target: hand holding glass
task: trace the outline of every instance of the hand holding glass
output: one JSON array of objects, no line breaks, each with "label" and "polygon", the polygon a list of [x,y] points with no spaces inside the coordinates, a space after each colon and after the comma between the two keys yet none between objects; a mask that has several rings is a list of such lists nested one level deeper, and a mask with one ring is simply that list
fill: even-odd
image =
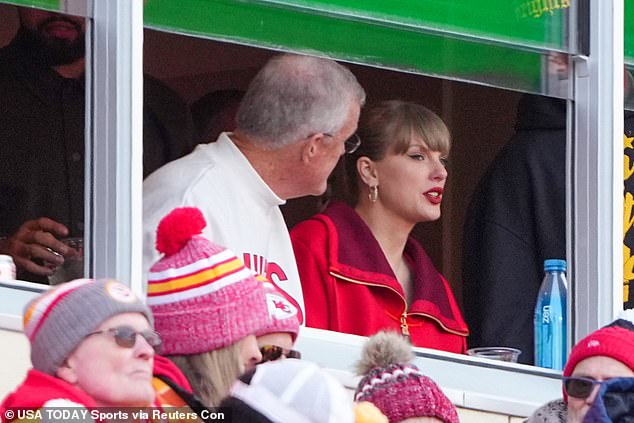
[{"label": "hand holding glass", "polygon": [[67,254],[64,255],[64,263],[61,265],[56,267],[54,273],[49,276],[48,279],[50,285],[55,285],[75,279],[83,277],[84,273],[84,253],[83,238],[76,237],[74,238],[67,238],[60,240],[69,247]]}]

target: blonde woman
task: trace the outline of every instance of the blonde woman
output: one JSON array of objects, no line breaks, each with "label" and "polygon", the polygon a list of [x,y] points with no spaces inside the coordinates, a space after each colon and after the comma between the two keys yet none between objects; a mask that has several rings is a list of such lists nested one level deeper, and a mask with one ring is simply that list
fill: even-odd
[{"label": "blonde woman", "polygon": [[435,268],[420,244],[409,235],[417,223],[438,220],[448,170],[445,166],[450,147],[450,133],[439,117],[421,105],[400,101],[387,101],[363,111],[360,121],[357,138],[347,142],[359,144],[358,149],[346,156],[346,166],[352,199],[352,206],[339,202],[332,203],[325,211],[297,225],[291,233],[303,291],[307,326],[367,336],[383,329],[395,330],[410,338],[414,345],[461,353],[465,351],[468,331],[447,281]]},{"label": "blonde woman", "polygon": [[175,209],[162,220],[157,231],[157,249],[165,255],[150,269],[148,280],[148,302],[154,314],[156,328],[161,334],[163,341],[162,353],[174,362],[186,376],[194,392],[207,407],[216,407],[227,394],[232,384],[244,371],[251,369],[262,359],[255,336],[270,324],[263,286],[232,252],[211,242],[199,235],[206,224],[201,213],[197,208],[185,207]]}]

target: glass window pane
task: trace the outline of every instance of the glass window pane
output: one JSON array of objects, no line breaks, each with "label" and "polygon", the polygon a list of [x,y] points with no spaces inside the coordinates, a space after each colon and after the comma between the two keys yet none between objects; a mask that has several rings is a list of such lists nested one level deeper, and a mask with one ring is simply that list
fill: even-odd
[{"label": "glass window pane", "polygon": [[3,112],[0,121],[0,137],[3,141],[0,157],[0,235],[9,238],[2,241],[3,251],[14,256],[18,272],[18,279],[43,283],[57,282],[83,276],[83,245],[85,201],[84,196],[85,164],[85,91],[84,86],[85,18],[32,8],[1,5],[0,9],[3,29],[3,46],[0,56],[1,108]]},{"label": "glass window pane", "polygon": [[[536,83],[554,96],[538,96],[499,88],[357,64],[347,64],[368,93],[369,105],[394,98],[420,103],[435,112],[447,123],[452,135],[452,146],[440,220],[418,224],[412,233],[450,285],[454,296],[473,328],[474,345],[519,347],[522,351],[520,362],[532,363],[532,321],[537,292],[543,276],[543,259],[553,257],[566,259],[565,218],[566,101],[558,98],[567,96],[568,56],[560,53],[538,55]],[[199,127],[205,130],[201,135],[201,142],[214,142],[220,130],[233,130],[233,121],[222,113],[235,114],[234,106],[257,71],[275,52],[265,49],[162,32],[147,29],[145,39],[145,71],[170,85],[190,102]],[[308,197],[290,201],[282,208],[289,229],[324,209],[325,198]],[[464,234],[465,222],[473,209],[474,228],[485,230],[480,236],[487,245],[472,245],[465,251]],[[343,172],[339,167],[332,176],[330,196],[341,198],[348,194]],[[481,215],[499,217],[499,226],[506,225],[506,236],[517,241],[514,252],[508,239],[494,233],[495,223],[487,226]],[[543,199],[533,201],[532,189],[545,190],[544,198],[553,198],[553,202],[544,207]],[[530,250],[526,245],[534,233],[545,235]],[[479,301],[485,309],[467,309]],[[515,190],[508,180],[523,184]],[[530,219],[541,211],[545,214],[537,220]],[[510,190],[508,202],[504,197],[505,189]],[[487,170],[493,162],[498,170]],[[498,290],[503,291],[507,297],[498,295]],[[488,211],[496,205],[500,210]]]},{"label": "glass window pane", "polygon": [[[259,2],[252,4],[231,1],[213,2],[194,0],[176,3],[160,0],[149,1],[145,10],[145,25],[150,28],[232,41],[237,43],[310,53],[315,51],[328,52],[329,56],[345,61],[476,82],[536,93],[549,93],[542,77],[544,62],[543,54],[550,50],[569,51],[565,37],[570,6],[567,2],[544,2],[540,10],[553,9],[538,16],[533,9],[540,1],[520,2],[499,1],[499,7],[482,7],[482,3],[470,1],[442,2],[425,2],[418,7],[407,1],[399,1],[392,10],[393,5],[380,7],[380,2],[373,2],[368,6],[334,5],[312,0],[287,2],[282,6]],[[519,32],[497,37],[473,28],[460,30],[436,25],[440,19],[458,26],[480,25],[502,33],[512,28]],[[434,26],[432,31],[425,30],[425,25]],[[508,18],[500,20],[497,13]],[[495,19],[496,25],[486,24]],[[465,37],[460,31],[471,34]],[[500,41],[508,36],[509,40]]]},{"label": "glass window pane", "polygon": [[[265,1],[249,3],[231,0],[213,3],[203,0],[188,0],[175,3],[168,0],[151,0],[146,7],[146,23],[154,27],[201,35],[228,35],[245,39],[271,40],[286,33],[288,41],[299,36],[301,42],[315,41],[329,44],[337,37],[349,40],[348,48],[353,51],[355,43],[363,43],[366,37],[351,37],[359,31],[364,31],[369,35],[380,27],[410,32],[413,37],[417,32],[426,31],[462,37],[501,42],[524,47],[569,51],[568,32],[568,21],[571,9],[577,5],[569,0],[492,0],[486,3],[472,0],[456,0],[449,2],[430,0],[398,0],[387,3],[380,0],[353,2],[342,0],[303,0]],[[338,27],[335,32],[309,30],[317,25],[323,28],[328,20]],[[375,44],[387,43],[388,39],[379,37],[374,40]],[[400,52],[406,56],[414,52],[407,49]],[[369,23],[373,29],[367,29]]]}]

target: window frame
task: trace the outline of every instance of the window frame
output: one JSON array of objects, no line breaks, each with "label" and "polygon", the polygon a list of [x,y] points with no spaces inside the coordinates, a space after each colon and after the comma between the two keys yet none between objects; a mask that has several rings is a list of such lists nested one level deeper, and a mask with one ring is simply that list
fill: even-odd
[{"label": "window frame", "polygon": [[[572,188],[566,194],[569,279],[575,283],[571,288],[569,342],[573,343],[613,318],[622,308],[622,262],[623,169],[622,154],[623,118],[623,18],[624,0],[606,0],[602,2],[589,2],[589,51],[594,54],[572,56],[571,83],[568,103],[567,186]],[[134,291],[142,294],[142,143],[138,142],[142,138],[143,0],[64,0],[61,6],[68,12],[85,14],[87,21],[86,122],[87,156],[86,218],[87,274],[96,277],[114,277],[131,286]],[[455,403],[464,407],[520,415],[526,414],[557,392],[559,373],[520,364],[493,364],[487,360],[416,348],[417,363],[446,389]],[[351,365],[358,356],[364,338],[355,336],[304,328],[297,343],[305,356],[350,376]],[[21,316],[14,310],[48,287],[26,282],[4,282],[0,283],[0,329],[21,330]],[[594,140],[612,140],[610,147]],[[11,313],[5,313],[8,302],[13,302]],[[526,401],[526,396],[538,401]]]}]

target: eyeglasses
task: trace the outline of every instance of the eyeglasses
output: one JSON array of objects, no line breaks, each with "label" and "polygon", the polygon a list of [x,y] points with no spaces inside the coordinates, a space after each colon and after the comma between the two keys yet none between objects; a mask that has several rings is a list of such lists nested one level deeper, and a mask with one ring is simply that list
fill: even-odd
[{"label": "eyeglasses", "polygon": [[119,327],[101,330],[87,334],[85,338],[95,335],[104,333],[113,335],[115,341],[118,346],[125,348],[133,348],[136,343],[137,335],[142,336],[145,340],[158,354],[162,341],[158,333],[150,329],[141,331],[137,331],[133,328],[128,326],[119,326]]},{"label": "eyeglasses", "polygon": [[563,377],[563,384],[565,392],[568,396],[580,399],[584,399],[591,395],[593,391],[595,386],[599,386],[605,383],[605,381],[597,381],[593,379],[581,377]]},{"label": "eyeglasses", "polygon": [[361,144],[361,140],[358,134],[356,133],[355,133],[347,139],[344,143],[344,147],[345,153],[350,154],[354,153],[358,148]]},{"label": "eyeglasses", "polygon": [[259,348],[262,356],[260,363],[277,360],[283,357],[288,358],[301,359],[301,353],[298,351],[290,349],[285,349],[279,346],[273,345],[266,345]]},{"label": "eyeglasses", "polygon": [[[351,154],[355,152],[361,144],[361,140],[358,134],[354,132],[349,138],[345,140],[344,145],[344,150],[346,154]],[[323,135],[333,138],[334,138],[334,135],[327,133],[323,133]]]}]

